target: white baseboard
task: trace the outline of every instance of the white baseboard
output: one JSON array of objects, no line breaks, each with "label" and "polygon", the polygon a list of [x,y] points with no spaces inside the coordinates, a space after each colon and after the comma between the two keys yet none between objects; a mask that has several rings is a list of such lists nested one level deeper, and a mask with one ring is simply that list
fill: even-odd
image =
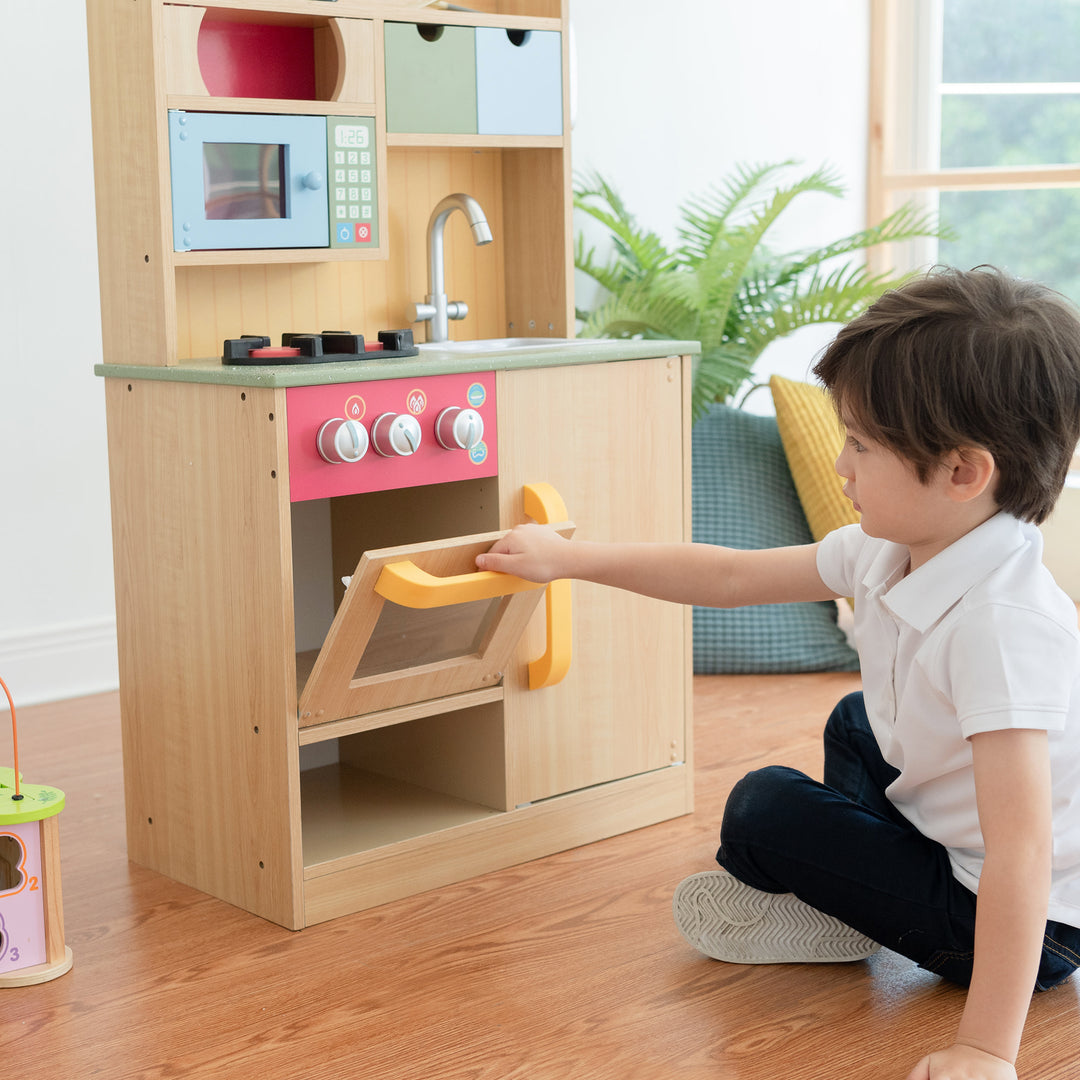
[{"label": "white baseboard", "polygon": [[44,629],[0,637],[0,675],[10,688],[16,707],[36,704],[118,689],[118,671],[116,625],[114,618]]}]

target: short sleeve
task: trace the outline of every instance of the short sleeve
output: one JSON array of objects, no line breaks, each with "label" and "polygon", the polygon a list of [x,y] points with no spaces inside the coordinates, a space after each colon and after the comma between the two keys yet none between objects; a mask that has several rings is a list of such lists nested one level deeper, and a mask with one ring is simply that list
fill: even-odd
[{"label": "short sleeve", "polygon": [[1064,730],[1077,675],[1080,646],[1077,635],[1047,615],[1024,607],[990,603],[967,612],[949,638],[944,659],[949,691],[964,738],[983,732],[1008,729],[1036,729],[1054,731]]},{"label": "short sleeve", "polygon": [[819,546],[817,554],[817,570],[824,584],[838,596],[850,597],[855,595],[856,583],[860,579],[859,564],[866,538],[859,524],[851,524],[835,530],[824,537]]}]

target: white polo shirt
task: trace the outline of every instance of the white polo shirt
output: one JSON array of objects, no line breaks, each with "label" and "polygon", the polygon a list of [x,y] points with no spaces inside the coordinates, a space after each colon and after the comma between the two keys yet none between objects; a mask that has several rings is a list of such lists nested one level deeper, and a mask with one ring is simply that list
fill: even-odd
[{"label": "white polo shirt", "polygon": [[985,852],[976,804],[970,736],[983,732],[1011,728],[1048,730],[1053,792],[1053,876],[1048,917],[1080,928],[1080,642],[1075,604],[1059,589],[1042,563],[1042,535],[1036,527],[1000,512],[906,577],[907,547],[867,536],[858,525],[843,527],[822,540],[817,559],[821,579],[838,594],[855,599],[855,633],[868,718],[885,760],[901,772],[885,794],[918,831],[946,846],[956,878],[976,893]]}]

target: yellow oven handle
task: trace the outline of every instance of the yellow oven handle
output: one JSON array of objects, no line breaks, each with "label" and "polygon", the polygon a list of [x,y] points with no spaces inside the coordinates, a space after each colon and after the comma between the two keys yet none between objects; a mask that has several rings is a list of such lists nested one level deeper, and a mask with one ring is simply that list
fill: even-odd
[{"label": "yellow oven handle", "polygon": [[374,587],[376,593],[395,604],[412,609],[427,609],[495,598],[544,587],[542,583],[533,582],[511,575],[490,571],[484,571],[441,577],[428,573],[409,560],[384,565]]}]

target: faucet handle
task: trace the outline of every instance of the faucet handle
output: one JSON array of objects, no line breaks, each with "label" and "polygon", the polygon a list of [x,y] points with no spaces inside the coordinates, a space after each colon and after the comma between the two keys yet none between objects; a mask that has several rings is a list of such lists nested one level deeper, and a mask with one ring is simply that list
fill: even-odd
[{"label": "faucet handle", "polygon": [[468,315],[468,306],[464,301],[447,302],[447,318],[453,320],[462,320]]},{"label": "faucet handle", "polygon": [[435,306],[429,303],[411,303],[409,306],[409,316],[408,321],[413,322],[417,322],[428,321],[434,318],[437,312]]}]

